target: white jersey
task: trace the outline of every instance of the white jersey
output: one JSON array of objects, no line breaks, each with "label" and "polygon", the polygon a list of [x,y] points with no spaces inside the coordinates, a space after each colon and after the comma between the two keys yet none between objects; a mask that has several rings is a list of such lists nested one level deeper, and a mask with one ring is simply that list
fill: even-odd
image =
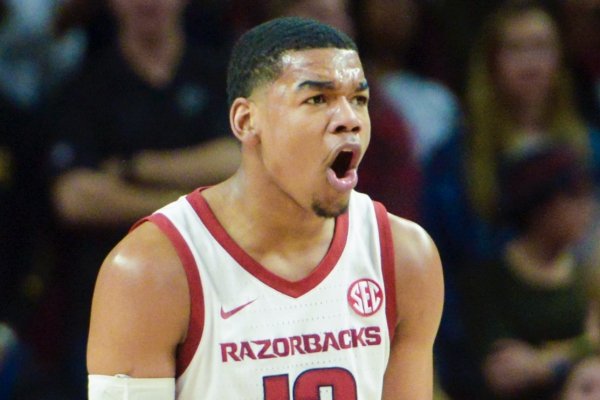
[{"label": "white jersey", "polygon": [[177,357],[177,400],[298,400],[353,399],[368,400],[381,398],[384,373],[388,362],[391,338],[396,317],[392,242],[387,214],[383,206],[363,194],[352,192],[349,211],[336,219],[335,232],[328,252],[308,277],[296,282],[288,281],[268,271],[238,246],[221,226],[198,190],[159,210],[148,219],[158,225],[174,244],[187,274],[191,298],[191,315],[186,342],[180,347]]}]

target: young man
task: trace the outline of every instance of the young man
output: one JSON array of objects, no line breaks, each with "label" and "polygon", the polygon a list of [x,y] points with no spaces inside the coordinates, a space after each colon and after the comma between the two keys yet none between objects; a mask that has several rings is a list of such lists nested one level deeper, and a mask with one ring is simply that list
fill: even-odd
[{"label": "young man", "polygon": [[100,271],[94,296],[88,354],[91,399],[142,397],[146,399],[391,399],[420,400],[432,397],[432,348],[442,309],[443,281],[439,255],[427,233],[413,223],[388,214],[381,205],[354,191],[358,165],[369,143],[368,87],[354,42],[345,35],[316,21],[283,17],[259,26],[242,36],[233,50],[228,77],[231,127],[242,148],[242,165],[234,176],[220,184],[191,193],[143,220],[108,256]]}]

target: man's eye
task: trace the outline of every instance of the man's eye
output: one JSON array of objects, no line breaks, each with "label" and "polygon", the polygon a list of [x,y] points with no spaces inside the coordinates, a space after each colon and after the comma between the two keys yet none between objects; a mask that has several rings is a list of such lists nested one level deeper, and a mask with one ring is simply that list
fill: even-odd
[{"label": "man's eye", "polygon": [[312,97],[307,100],[307,104],[324,104],[326,101],[326,99],[324,95],[318,95]]},{"label": "man's eye", "polygon": [[363,106],[363,105],[367,105],[369,100],[367,96],[357,96],[354,98],[354,102],[355,104]]}]

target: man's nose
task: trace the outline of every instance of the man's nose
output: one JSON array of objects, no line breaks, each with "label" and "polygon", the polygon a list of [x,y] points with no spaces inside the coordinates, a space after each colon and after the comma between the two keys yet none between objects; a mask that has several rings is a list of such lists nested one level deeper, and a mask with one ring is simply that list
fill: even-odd
[{"label": "man's nose", "polygon": [[361,131],[362,127],[362,121],[355,108],[347,98],[342,98],[337,103],[332,116],[330,124],[330,131],[336,133],[341,133],[350,132],[357,133]]}]

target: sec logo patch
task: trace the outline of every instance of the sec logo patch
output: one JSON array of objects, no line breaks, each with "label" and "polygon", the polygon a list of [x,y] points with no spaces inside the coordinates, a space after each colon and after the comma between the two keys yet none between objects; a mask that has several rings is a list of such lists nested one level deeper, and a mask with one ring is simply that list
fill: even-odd
[{"label": "sec logo patch", "polygon": [[358,314],[362,316],[370,316],[376,313],[380,309],[383,302],[383,292],[378,283],[371,279],[366,278],[355,281],[349,288],[347,295],[348,302],[352,309]]}]

